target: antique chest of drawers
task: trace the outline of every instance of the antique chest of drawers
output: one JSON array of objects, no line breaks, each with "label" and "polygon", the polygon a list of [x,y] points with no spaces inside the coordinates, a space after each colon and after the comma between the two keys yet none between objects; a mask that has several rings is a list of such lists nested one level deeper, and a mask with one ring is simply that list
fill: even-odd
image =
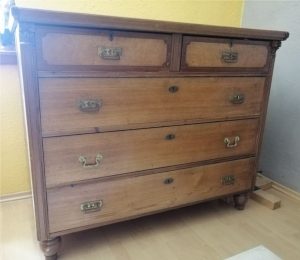
[{"label": "antique chest of drawers", "polygon": [[243,209],[253,185],[261,142],[276,50],[288,36],[287,32],[220,27],[64,13],[14,8],[13,14],[18,24],[16,34],[25,107],[38,238],[47,259],[56,259],[62,235],[212,199],[233,196],[236,208]]}]

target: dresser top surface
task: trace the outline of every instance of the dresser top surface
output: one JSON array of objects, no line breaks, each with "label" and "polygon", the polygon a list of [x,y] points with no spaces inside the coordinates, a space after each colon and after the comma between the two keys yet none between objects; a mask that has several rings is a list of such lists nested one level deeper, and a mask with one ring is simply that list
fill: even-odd
[{"label": "dresser top surface", "polygon": [[173,22],[154,20],[149,20],[130,18],[107,16],[65,12],[42,10],[25,8],[13,7],[12,10],[12,14],[16,21],[21,23],[25,22],[46,25],[53,25],[79,27],[93,28],[126,30],[137,31],[147,31],[163,33],[175,33],[192,35],[207,36],[232,37],[236,38],[247,39],[274,40],[284,40],[288,38],[289,33],[285,31],[261,30],[218,26],[195,24]]}]

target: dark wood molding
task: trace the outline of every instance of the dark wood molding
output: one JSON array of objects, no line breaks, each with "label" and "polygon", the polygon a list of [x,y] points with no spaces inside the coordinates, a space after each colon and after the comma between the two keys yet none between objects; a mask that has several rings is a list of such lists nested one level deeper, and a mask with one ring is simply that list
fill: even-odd
[{"label": "dark wood molding", "polygon": [[281,41],[272,41],[271,44],[271,55],[274,56],[275,56],[277,51],[281,46]]},{"label": "dark wood molding", "polygon": [[43,241],[48,239],[47,202],[45,191],[45,184],[43,152],[42,141],[40,115],[38,82],[36,64],[36,58],[34,42],[35,36],[33,24],[23,23],[17,29],[16,34],[18,59],[20,62],[20,76],[21,80],[23,102],[25,113],[26,130],[27,136],[27,141],[30,151],[30,166],[32,181],[33,195],[35,206],[35,215],[38,240]]},{"label": "dark wood molding", "polygon": [[195,24],[171,22],[162,21],[137,19],[117,17],[98,15],[93,15],[77,13],[77,14],[66,12],[49,11],[24,8],[12,7],[12,14],[17,21],[22,22],[32,22],[45,25],[49,24],[54,25],[80,27],[98,28],[109,29],[117,29],[121,28],[125,30],[165,32],[170,32],[182,34],[214,36],[232,38],[271,40],[284,40],[288,38],[289,33],[284,31],[279,31],[263,30],[216,26]]}]

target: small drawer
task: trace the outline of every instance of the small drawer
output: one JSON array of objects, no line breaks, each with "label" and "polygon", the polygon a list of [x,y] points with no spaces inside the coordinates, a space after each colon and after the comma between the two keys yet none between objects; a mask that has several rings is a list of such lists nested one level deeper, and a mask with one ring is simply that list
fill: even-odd
[{"label": "small drawer", "polygon": [[219,39],[202,37],[184,36],[183,39],[182,62],[181,67],[183,71],[201,71],[210,70],[219,71],[258,70],[268,71],[269,66],[269,43],[264,41],[237,40],[235,39]]},{"label": "small drawer", "polygon": [[257,134],[259,123],[259,119],[251,119],[216,123],[200,124],[158,128],[91,134],[58,137],[44,138],[43,142],[46,182],[47,187],[65,184],[86,179],[90,179],[158,168],[195,162],[221,158],[226,158],[236,156],[255,155],[257,146]]},{"label": "small drawer", "polygon": [[197,167],[141,176],[123,178],[107,181],[76,185],[52,189],[47,192],[49,223],[50,234],[69,229],[98,224],[102,225],[124,219],[178,206],[232,193],[248,190],[251,188],[251,184],[255,170],[255,162],[254,158],[246,159]]},{"label": "small drawer", "polygon": [[170,63],[170,56],[171,36],[167,34],[160,34],[116,31],[112,30],[96,30],[70,29],[62,29],[51,27],[40,27],[37,32],[38,68],[42,70],[102,70],[167,70]]},{"label": "small drawer", "polygon": [[166,123],[191,121],[195,120],[202,121],[232,119],[240,117],[260,116],[264,91],[265,77],[220,77],[196,78],[124,78],[120,79],[104,78],[75,79],[69,78],[65,79],[53,78],[40,79],[41,115],[43,136],[51,136],[78,133],[92,133],[100,129],[101,131],[127,129]]}]

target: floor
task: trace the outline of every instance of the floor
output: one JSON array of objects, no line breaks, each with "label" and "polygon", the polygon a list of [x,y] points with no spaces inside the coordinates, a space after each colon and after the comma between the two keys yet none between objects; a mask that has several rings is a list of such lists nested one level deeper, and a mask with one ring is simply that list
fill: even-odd
[{"label": "floor", "polygon": [[[283,259],[292,260],[300,259],[300,202],[289,198],[279,192],[271,191],[282,199],[282,208],[273,211],[251,200],[247,204],[245,211],[237,211],[223,201],[215,201],[138,219],[130,221],[70,235],[63,236],[63,244],[60,254],[59,260],[91,260],[95,259],[100,260],[204,260],[224,259],[259,245],[264,246]],[[32,207],[30,198],[16,201],[2,203],[0,211],[0,230],[1,234],[0,249],[0,260],[15,260],[20,259],[39,260],[43,258],[36,239]]]}]

